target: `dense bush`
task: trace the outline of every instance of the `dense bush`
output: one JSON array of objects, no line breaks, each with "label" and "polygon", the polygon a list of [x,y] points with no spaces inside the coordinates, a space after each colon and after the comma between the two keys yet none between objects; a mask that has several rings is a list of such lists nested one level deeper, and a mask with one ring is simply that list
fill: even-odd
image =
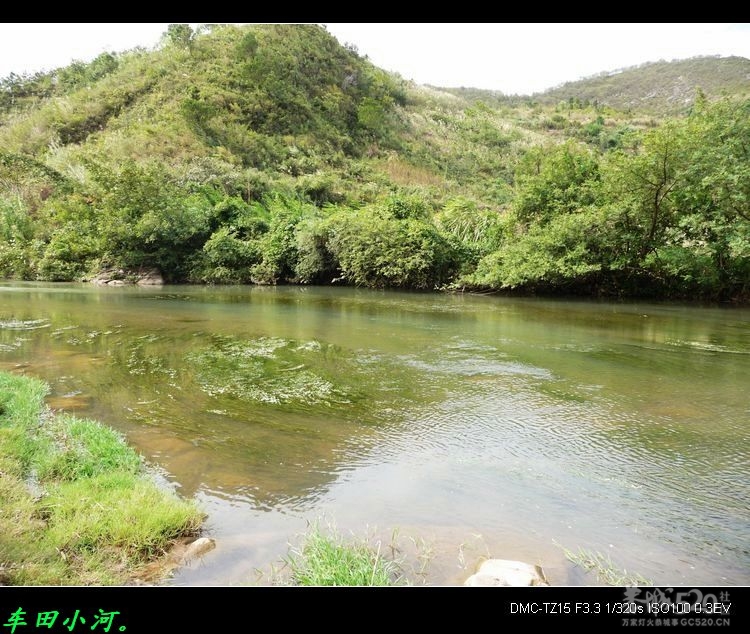
[{"label": "dense bush", "polygon": [[403,287],[421,289],[431,289],[449,282],[459,267],[459,252],[431,223],[413,218],[399,219],[380,209],[366,209],[357,211],[345,210],[333,215],[327,220],[328,234],[327,248],[336,260],[343,279],[352,284],[371,287]]}]

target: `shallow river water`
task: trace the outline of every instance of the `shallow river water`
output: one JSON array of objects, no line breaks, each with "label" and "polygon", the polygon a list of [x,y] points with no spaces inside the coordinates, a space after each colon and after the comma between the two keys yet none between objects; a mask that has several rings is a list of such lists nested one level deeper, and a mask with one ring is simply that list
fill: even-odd
[{"label": "shallow river water", "polygon": [[613,564],[660,584],[750,584],[750,309],[390,292],[308,287],[225,287],[99,288],[68,284],[5,283],[0,288],[0,368],[43,378],[51,384],[50,407],[101,420],[122,432],[182,495],[195,497],[207,513],[206,532],[217,539],[217,549],[175,574],[171,584],[273,583],[288,548],[311,522],[335,523],[339,531],[397,546],[417,579],[436,584],[461,583],[481,555],[541,563],[553,584],[587,583],[565,559],[563,548],[603,553]]}]

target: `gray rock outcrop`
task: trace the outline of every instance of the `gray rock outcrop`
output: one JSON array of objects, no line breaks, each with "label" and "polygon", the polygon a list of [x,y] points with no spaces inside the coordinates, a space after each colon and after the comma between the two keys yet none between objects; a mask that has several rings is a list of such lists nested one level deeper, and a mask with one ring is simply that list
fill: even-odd
[{"label": "gray rock outcrop", "polygon": [[131,285],[150,286],[164,285],[164,280],[160,271],[154,267],[150,269],[129,270],[119,269],[108,269],[101,271],[90,279],[91,283],[96,285],[119,286]]}]

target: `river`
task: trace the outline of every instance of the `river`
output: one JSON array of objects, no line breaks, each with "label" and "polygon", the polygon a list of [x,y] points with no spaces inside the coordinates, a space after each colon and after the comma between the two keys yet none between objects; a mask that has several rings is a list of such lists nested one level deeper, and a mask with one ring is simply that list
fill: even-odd
[{"label": "river", "polygon": [[313,522],[335,523],[339,531],[398,545],[418,579],[435,584],[461,583],[481,555],[542,564],[552,584],[585,583],[563,554],[563,548],[603,553],[616,565],[661,585],[750,584],[750,444],[750,309],[682,305],[412,293],[312,287],[223,287],[99,288],[75,284],[4,283],[0,288],[0,368],[46,379],[51,384],[50,407],[101,420],[120,431],[182,495],[194,496],[207,513],[206,532],[217,539],[217,549],[176,573],[170,584],[185,585],[272,583],[289,545]]}]

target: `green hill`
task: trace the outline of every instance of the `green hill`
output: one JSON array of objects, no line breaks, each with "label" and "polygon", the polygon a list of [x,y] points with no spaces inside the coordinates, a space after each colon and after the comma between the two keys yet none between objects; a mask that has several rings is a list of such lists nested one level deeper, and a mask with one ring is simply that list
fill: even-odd
[{"label": "green hill", "polygon": [[90,63],[75,63],[51,72],[0,79],[0,276],[54,281],[88,279],[106,269],[108,277],[133,278],[146,269],[158,268],[167,281],[218,283],[346,283],[373,287],[452,288],[674,296],[745,297],[748,293],[750,171],[746,145],[749,102],[735,97],[711,103],[701,97],[689,115],[666,118],[636,109],[629,113],[583,98],[508,98],[488,91],[439,89],[411,84],[376,67],[316,25],[205,26],[196,33],[186,25],[171,25],[157,49],[102,54]]},{"label": "green hill", "polygon": [[361,149],[382,128],[390,105],[404,100],[403,90],[389,76],[342,47],[319,27],[283,25],[257,28],[217,27],[201,35],[168,36],[160,50],[150,52],[138,50],[120,55],[104,54],[88,65],[79,64],[27,81],[18,81],[20,98],[8,99],[14,88],[5,91],[7,107],[0,138],[5,151],[40,156],[64,169],[66,164],[55,156],[61,147],[85,146],[88,154],[100,151],[118,159],[160,157],[175,165],[185,159],[221,154],[244,165],[262,168],[293,159],[294,148],[311,159],[316,154],[351,153]]},{"label": "green hill", "polygon": [[740,57],[715,57],[698,57],[682,60],[652,62],[633,67],[603,73],[577,81],[567,83],[534,96],[542,103],[553,104],[572,99],[605,105],[622,110],[634,110],[653,113],[671,113],[684,111],[693,103],[698,88],[711,98],[727,95],[746,97],[750,94],[750,60]]}]

